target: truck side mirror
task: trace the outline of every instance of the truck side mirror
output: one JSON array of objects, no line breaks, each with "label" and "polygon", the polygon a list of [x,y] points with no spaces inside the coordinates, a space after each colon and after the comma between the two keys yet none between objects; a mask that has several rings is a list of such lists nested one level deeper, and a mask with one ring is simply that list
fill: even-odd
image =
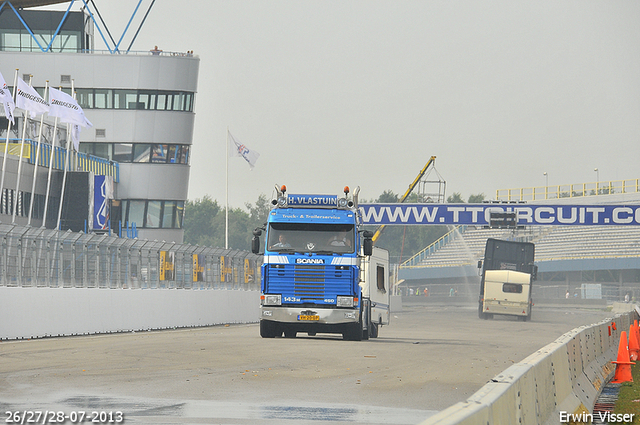
[{"label": "truck side mirror", "polygon": [[479,269],[483,268],[482,267],[483,260],[482,262],[482,260],[478,260],[477,267]]},{"label": "truck side mirror", "polygon": [[370,256],[372,255],[372,251],[373,245],[372,239],[365,237],[363,241],[363,252],[365,256]]},{"label": "truck side mirror", "polygon": [[257,228],[253,231],[253,237],[251,243],[251,247],[252,253],[257,254],[259,253],[260,247],[260,237],[262,233],[261,229]]},{"label": "truck side mirror", "polygon": [[532,280],[537,280],[538,266],[536,265],[532,265],[532,266],[531,274]]},{"label": "truck side mirror", "polygon": [[257,254],[259,253],[260,247],[260,238],[258,235],[254,235],[251,242],[251,249],[252,253]]}]

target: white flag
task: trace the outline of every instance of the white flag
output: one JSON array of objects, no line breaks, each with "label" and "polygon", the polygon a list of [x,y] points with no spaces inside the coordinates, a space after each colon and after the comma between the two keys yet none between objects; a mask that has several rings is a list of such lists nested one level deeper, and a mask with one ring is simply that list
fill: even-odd
[{"label": "white flag", "polygon": [[3,102],[6,117],[15,125],[14,115],[15,103],[6,83],[1,73],[0,76],[0,102]]},{"label": "white flag", "polygon": [[32,118],[36,116],[49,111],[49,104],[39,95],[35,89],[26,83],[20,78],[18,78],[18,88],[16,96],[16,107],[29,111]]},{"label": "white flag", "polygon": [[92,127],[92,125],[85,117],[83,109],[79,106],[76,100],[71,96],[57,89],[49,87],[49,97],[50,105],[49,116],[58,117],[61,122],[73,124],[85,127]]},{"label": "white flag", "polygon": [[80,141],[79,140],[80,126],[74,123],[71,127],[71,133],[73,145],[76,151],[79,151],[79,145]]},{"label": "white flag", "polygon": [[247,146],[240,143],[228,132],[229,140],[229,156],[240,156],[244,158],[252,169],[254,167],[256,162],[260,155],[259,153],[253,150],[250,150]]}]

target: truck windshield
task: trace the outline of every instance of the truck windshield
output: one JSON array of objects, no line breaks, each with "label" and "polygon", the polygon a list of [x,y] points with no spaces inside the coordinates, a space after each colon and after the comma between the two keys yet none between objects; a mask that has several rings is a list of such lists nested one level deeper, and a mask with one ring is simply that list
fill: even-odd
[{"label": "truck windshield", "polygon": [[279,252],[311,252],[332,254],[335,253],[353,253],[355,249],[355,241],[354,226],[351,224],[328,224],[306,223],[271,223],[268,230],[267,250]]}]

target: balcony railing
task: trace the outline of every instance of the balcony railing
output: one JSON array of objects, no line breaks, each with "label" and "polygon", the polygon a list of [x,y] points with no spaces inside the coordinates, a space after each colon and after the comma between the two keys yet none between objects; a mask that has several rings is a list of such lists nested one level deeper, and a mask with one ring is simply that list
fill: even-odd
[{"label": "balcony railing", "polygon": [[[119,163],[83,153],[72,151],[70,154],[70,163],[67,169],[70,171],[79,171],[92,172],[97,175],[113,176],[114,182],[119,182]],[[64,166],[66,159],[66,149],[45,143],[41,143],[40,152],[37,163],[40,167],[49,167],[49,161],[53,156],[53,163],[52,167],[57,170],[64,170]],[[26,139],[22,155],[23,158],[27,158],[30,164],[36,164],[37,141]],[[21,139],[9,139],[8,153],[19,157],[21,148]],[[0,143],[0,154],[4,153],[6,139]]]}]

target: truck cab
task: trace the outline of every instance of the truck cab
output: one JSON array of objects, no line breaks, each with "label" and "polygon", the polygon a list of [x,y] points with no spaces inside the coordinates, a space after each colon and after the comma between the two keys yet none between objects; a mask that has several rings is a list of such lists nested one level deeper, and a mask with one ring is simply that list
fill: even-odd
[{"label": "truck cab", "polygon": [[[321,333],[341,333],[344,339],[359,340],[377,336],[378,326],[388,323],[388,315],[380,311],[389,306],[388,255],[377,249],[373,258],[372,234],[361,229],[361,220],[357,204],[357,192],[351,197],[346,186],[343,199],[330,195],[292,195],[286,193],[286,186],[277,189],[278,194],[264,228],[255,230],[252,251],[256,253],[263,247],[264,251],[261,280],[260,335],[265,338],[282,336],[295,337],[298,332],[304,332],[311,336]],[[259,240],[263,229],[266,233],[263,246]]]}]

